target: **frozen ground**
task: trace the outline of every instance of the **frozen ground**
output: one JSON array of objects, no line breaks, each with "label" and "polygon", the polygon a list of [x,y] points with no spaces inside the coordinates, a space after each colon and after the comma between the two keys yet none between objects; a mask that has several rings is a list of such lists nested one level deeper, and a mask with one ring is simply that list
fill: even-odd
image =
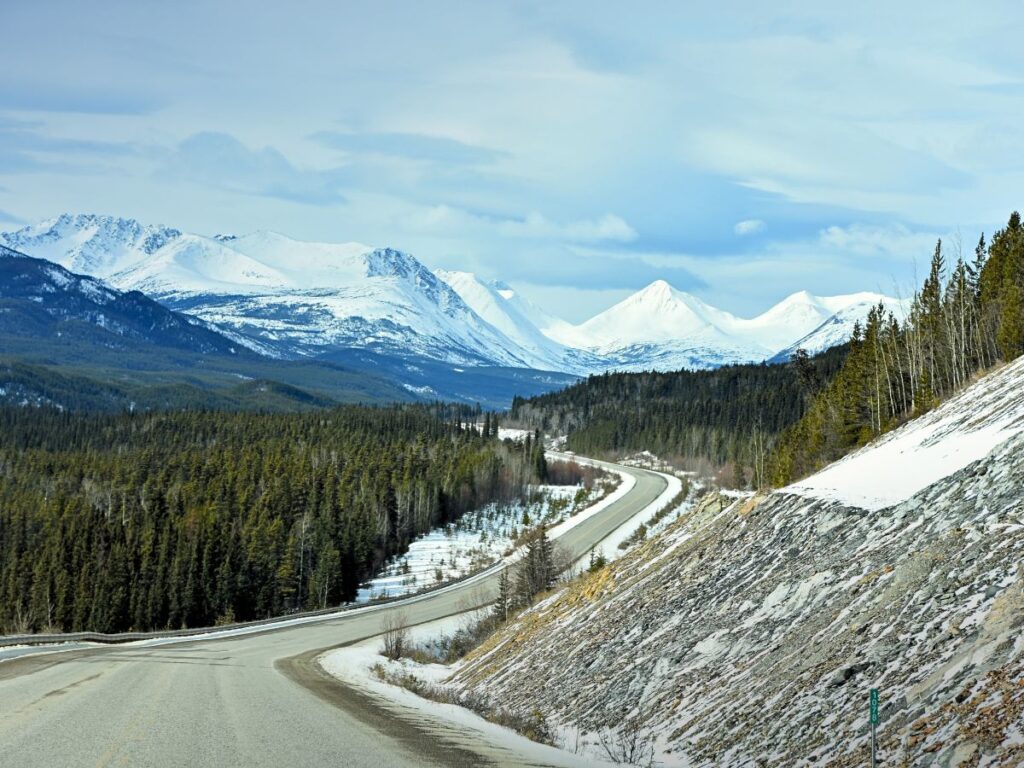
[{"label": "frozen ground", "polygon": [[[408,660],[390,661],[381,655],[382,645],[379,637],[331,651],[319,658],[320,665],[329,673],[353,687],[369,693],[377,700],[400,715],[404,711],[418,717],[441,718],[448,726],[471,732],[477,740],[506,749],[517,755],[528,757],[539,764],[580,768],[609,763],[534,742],[509,729],[493,723],[463,707],[424,699],[405,689],[382,681],[375,668],[386,671],[388,678],[411,674],[426,682],[435,683],[443,681],[451,672],[449,667],[439,664],[419,664]],[[440,637],[453,634],[478,618],[478,611],[409,628],[409,639],[417,645],[428,645]]]},{"label": "frozen ground", "polygon": [[443,582],[455,579],[489,566],[511,551],[514,541],[523,532],[524,526],[549,525],[552,535],[558,535],[560,524],[589,508],[599,499],[612,493],[611,483],[622,483],[621,478],[613,477],[598,483],[590,490],[581,487],[544,485],[534,488],[528,503],[492,504],[466,514],[457,523],[433,530],[412,543],[407,553],[391,560],[380,574],[359,590],[356,601],[365,602],[376,599],[406,595]]}]

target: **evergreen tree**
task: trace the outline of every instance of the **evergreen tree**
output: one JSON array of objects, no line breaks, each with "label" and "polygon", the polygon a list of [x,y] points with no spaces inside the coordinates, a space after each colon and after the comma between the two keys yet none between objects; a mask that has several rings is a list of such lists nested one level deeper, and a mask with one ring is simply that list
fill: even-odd
[{"label": "evergreen tree", "polygon": [[538,480],[536,455],[514,445],[484,439],[470,426],[472,411],[452,406],[404,406],[392,408],[349,407],[315,413],[286,415],[203,412],[152,414],[76,414],[47,409],[0,408],[0,630],[26,624],[28,629],[121,631],[202,626],[267,617],[346,601],[392,555],[403,552],[415,535],[457,519],[466,511],[489,502],[519,498]]},{"label": "evergreen tree", "polygon": [[864,326],[856,326],[848,356],[832,381],[814,397],[801,419],[783,432],[772,451],[772,480],[781,484],[813,471],[907,419],[928,411],[945,397],[967,384],[975,373],[1000,359],[1010,360],[1024,352],[1024,233],[1018,213],[1012,214],[1006,228],[996,233],[986,253],[985,239],[981,236],[970,266],[959,258],[947,276],[941,240],[934,251],[929,273],[920,291],[913,298],[909,317],[902,323],[879,307],[870,313]]}]

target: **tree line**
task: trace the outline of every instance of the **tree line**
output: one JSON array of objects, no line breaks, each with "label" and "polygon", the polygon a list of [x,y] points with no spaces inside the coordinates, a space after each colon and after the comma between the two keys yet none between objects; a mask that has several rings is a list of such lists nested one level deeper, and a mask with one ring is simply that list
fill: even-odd
[{"label": "tree line", "polygon": [[535,440],[520,445],[496,440],[496,428],[471,427],[480,411],[442,405],[375,408],[352,406],[300,414],[202,412],[97,414],[70,413],[48,408],[0,408],[0,631],[116,631],[191,627],[261,618],[333,605],[353,598],[359,586],[391,556],[404,552],[412,538],[483,503],[516,497],[544,474],[543,446]]},{"label": "tree line", "polygon": [[839,371],[848,349],[843,345],[813,357],[802,355],[798,366],[755,364],[726,366],[714,370],[596,374],[564,390],[527,399],[516,398],[506,419],[509,424],[541,429],[554,434],[568,434],[567,446],[572,450],[589,455],[612,455],[648,450],[689,467],[712,473],[726,468],[732,482],[745,484],[766,473],[767,457],[775,437],[802,417],[808,400]]},{"label": "tree line", "polygon": [[970,260],[957,253],[951,264],[941,239],[936,245],[925,281],[913,297],[906,318],[899,318],[879,305],[854,329],[849,354],[837,376],[812,399],[804,416],[781,435],[771,455],[771,475],[775,484],[783,484],[810,473],[907,420],[930,410],[946,397],[969,383],[978,373],[998,363],[1014,359],[1024,351],[1024,228],[1016,211],[987,245],[983,234]]}]

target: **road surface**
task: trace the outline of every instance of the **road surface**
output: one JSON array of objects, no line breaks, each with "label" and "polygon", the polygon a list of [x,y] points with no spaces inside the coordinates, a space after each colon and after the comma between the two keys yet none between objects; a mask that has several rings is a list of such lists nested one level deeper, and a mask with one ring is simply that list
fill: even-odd
[{"label": "road surface", "polygon": [[[412,625],[438,619],[488,602],[495,591],[497,572],[484,578],[418,597],[310,623],[222,639],[198,638],[148,647],[132,646],[99,647],[25,656],[0,663],[0,767],[5,768],[63,768],[120,766],[250,768],[257,766],[330,766],[381,768],[433,765],[451,766],[538,765],[537,759],[511,753],[507,747],[484,744],[476,733],[428,716],[396,711],[329,678],[314,661],[324,650],[379,634],[384,615],[401,610]],[[616,466],[637,478],[634,488],[621,499],[567,531],[558,541],[578,558],[654,500],[667,488],[664,477],[642,470]]]}]

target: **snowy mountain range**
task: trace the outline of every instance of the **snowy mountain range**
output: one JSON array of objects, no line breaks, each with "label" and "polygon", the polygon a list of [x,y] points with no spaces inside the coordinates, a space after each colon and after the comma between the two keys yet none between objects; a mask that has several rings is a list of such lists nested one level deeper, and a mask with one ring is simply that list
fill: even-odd
[{"label": "snowy mountain range", "polygon": [[801,290],[756,317],[747,320],[716,308],[687,293],[676,290],[660,279],[578,326],[548,314],[503,283],[483,281],[469,272],[437,271],[477,314],[522,346],[563,369],[583,374],[608,370],[666,370],[710,368],[726,364],[786,359],[799,347],[813,354],[848,341],[856,321],[863,321],[871,308],[881,303],[901,317],[905,309],[904,302],[868,292],[820,298]]},{"label": "snowy mountain range", "polygon": [[142,292],[170,308],[198,317],[238,343],[264,354],[285,358],[307,358],[360,350],[377,355],[425,359],[455,366],[517,368],[585,375],[610,369],[627,370],[699,368],[784,357],[800,345],[812,353],[847,340],[854,323],[879,301],[900,313],[901,303],[875,293],[820,298],[797,292],[754,319],[739,318],[658,281],[577,326],[545,312],[504,283],[483,280],[470,273],[428,269],[409,253],[354,243],[309,243],[264,230],[240,237],[229,235],[209,237],[109,216],[67,214],[0,236],[0,244],[100,279],[120,290]]}]

